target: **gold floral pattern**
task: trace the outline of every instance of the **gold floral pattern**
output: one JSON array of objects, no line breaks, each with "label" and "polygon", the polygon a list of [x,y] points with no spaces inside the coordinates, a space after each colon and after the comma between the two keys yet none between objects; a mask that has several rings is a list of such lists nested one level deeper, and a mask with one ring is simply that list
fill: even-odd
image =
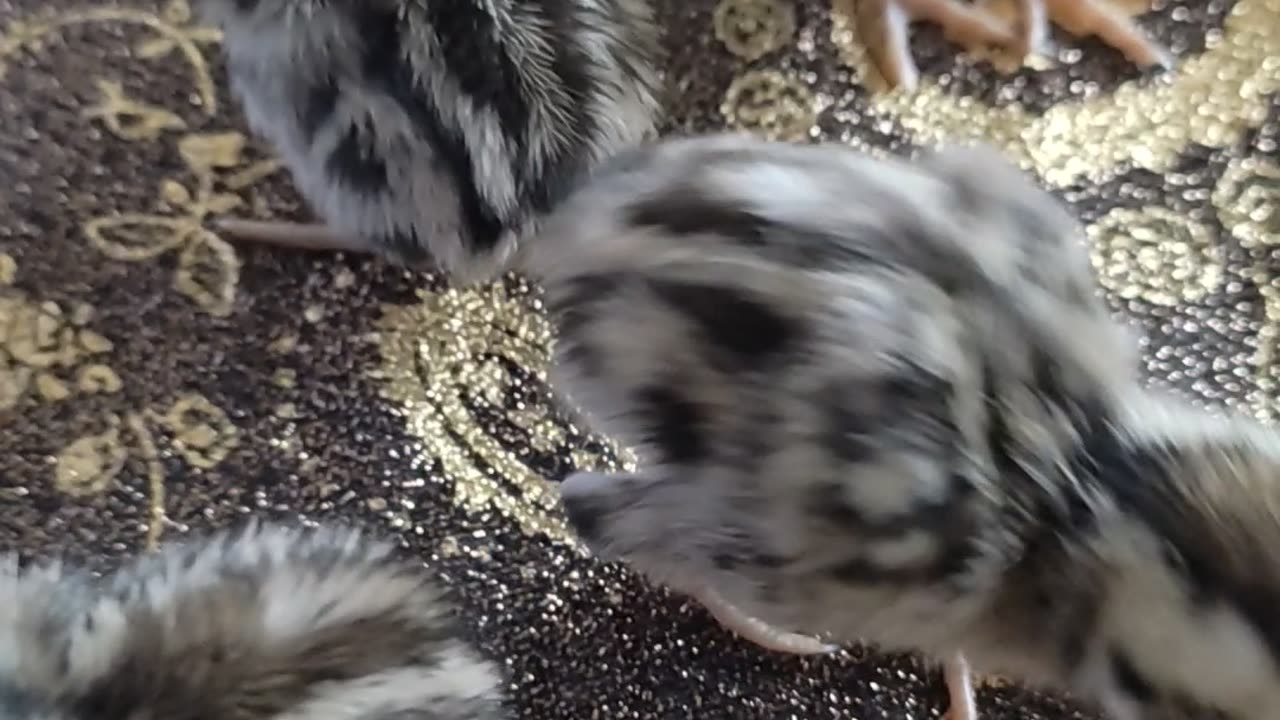
[{"label": "gold floral pattern", "polygon": [[757,134],[772,140],[797,141],[808,137],[819,112],[812,92],[794,78],[774,70],[748,71],[737,77],[727,90],[721,111],[731,127]]},{"label": "gold floral pattern", "polygon": [[[85,303],[68,312],[52,301],[36,302],[16,290],[0,288],[0,426],[12,420],[8,414],[33,393],[39,402],[51,403],[66,400],[76,394],[118,393],[122,388],[122,378],[107,364],[83,361],[111,352],[114,343],[87,326],[94,316],[93,308]],[[202,396],[193,394],[180,398],[163,414],[150,410],[106,417],[107,429],[71,440],[55,457],[53,482],[56,488],[71,497],[86,497],[106,491],[132,455],[147,463],[151,501],[151,520],[147,536],[148,547],[158,542],[164,517],[164,486],[154,436],[148,425],[159,425],[172,434],[174,448],[191,466],[210,470],[237,446],[237,430],[223,411]],[[12,257],[0,254],[0,267],[7,269],[5,286],[13,282],[20,269]],[[122,441],[122,431],[134,439],[132,448]],[[74,384],[63,378],[59,371],[74,374]]]},{"label": "gold floral pattern", "polygon": [[716,36],[730,52],[747,61],[754,61],[783,47],[796,31],[795,11],[791,4],[778,0],[725,0],[716,7],[714,15],[714,30]]},{"label": "gold floral pattern", "polygon": [[[0,425],[15,427],[27,421],[27,413],[48,406],[71,403],[95,396],[113,396],[109,402],[75,404],[76,420],[94,428],[67,440],[50,456],[49,483],[66,498],[86,502],[114,490],[134,493],[119,483],[126,468],[138,462],[147,481],[146,546],[155,547],[165,527],[166,477],[162,448],[195,470],[213,470],[239,446],[239,430],[225,411],[202,394],[182,391],[167,401],[134,406],[123,396],[131,380],[117,371],[111,359],[126,338],[111,339],[94,328],[97,310],[88,302],[43,300],[22,286],[23,268],[11,254],[0,254]],[[101,125],[114,138],[127,143],[170,142],[187,173],[158,181],[155,212],[120,213],[86,219],[81,230],[90,247],[109,260],[137,263],[177,250],[179,255],[173,286],[212,316],[225,317],[232,311],[240,266],[234,248],[202,226],[209,216],[243,205],[240,193],[277,170],[276,160],[245,161],[246,136],[235,130],[202,130],[181,112],[131,97],[120,79],[92,78],[99,100],[80,111],[80,121]],[[145,29],[134,46],[121,49],[128,59],[159,63],[172,58],[191,76],[192,92],[186,101],[207,121],[219,113],[219,100],[205,48],[221,39],[217,30],[195,26],[187,0],[170,0],[157,12],[116,5],[41,12],[9,21],[0,35],[0,82],[9,76],[18,52],[41,52],[55,35],[74,26],[119,25]]]},{"label": "gold floral pattern", "polygon": [[[176,248],[181,249],[173,286],[212,315],[224,317],[231,313],[239,280],[240,264],[235,250],[230,244],[203,226],[209,216],[222,214],[241,206],[244,202],[237,193],[278,169],[278,161],[272,159],[247,164],[242,157],[246,143],[246,137],[239,132],[187,133],[177,143],[178,153],[196,180],[193,188],[174,178],[165,178],[158,184],[159,204],[163,214],[129,213],[93,218],[85,223],[83,230],[91,246],[114,260],[133,262],[150,259]],[[164,111],[146,111],[137,103],[121,104],[117,97],[116,103],[95,111],[95,116],[106,118],[118,117],[127,110],[148,117],[164,116]],[[160,120],[142,121],[143,127],[161,126]]]},{"label": "gold floral pattern", "polygon": [[[173,286],[214,316],[226,316],[231,312],[239,276],[239,262],[234,249],[219,236],[201,227],[208,216],[236,208],[244,202],[235,194],[279,168],[275,159],[246,164],[240,158],[247,139],[239,132],[187,133],[177,143],[177,151],[195,178],[194,187],[184,186],[179,179],[167,178],[159,186],[162,207],[179,211],[179,215],[130,213],[94,218],[85,223],[84,232],[91,245],[112,259],[136,262],[182,247]],[[195,82],[197,103],[206,118],[215,116],[219,106],[213,78],[201,47],[221,39],[218,30],[192,25],[192,14],[187,0],[170,0],[158,15],[123,7],[105,7],[13,21],[0,38],[0,79],[8,57],[23,48],[38,49],[49,35],[71,25],[109,22],[141,24],[153,34],[131,49],[134,57],[155,62],[176,55],[190,67]],[[156,141],[166,132],[187,130],[187,124],[176,112],[129,98],[120,82],[103,78],[96,80],[102,100],[81,113],[86,120],[102,122],[115,136],[128,141]]]},{"label": "gold floral pattern", "polygon": [[[574,426],[551,416],[545,408],[505,410],[508,398],[518,381],[508,368],[510,364],[531,372],[533,381],[544,385],[551,352],[552,331],[539,305],[527,301],[530,288],[521,281],[510,280],[518,285],[513,293],[506,283],[437,292],[421,291],[421,304],[385,307],[379,336],[383,365],[376,373],[388,398],[405,407],[411,432],[426,444],[428,456],[440,462],[445,477],[451,482],[456,503],[473,513],[496,510],[515,521],[526,533],[540,533],[571,544],[576,543],[561,517],[555,485],[537,473],[495,437],[495,433],[478,419],[481,409],[499,410],[530,433],[530,441],[544,448],[569,448],[569,438],[583,434]],[[610,468],[616,465],[609,457],[580,453],[573,459],[584,468]],[[633,460],[624,454],[623,467]]]},{"label": "gold floral pattern", "polygon": [[[87,326],[93,315],[93,308],[85,303],[68,312],[56,302],[36,300],[17,290],[0,287],[0,413],[11,410],[34,393],[42,402],[58,402],[69,398],[78,391],[85,394],[118,392],[121,385],[119,377],[108,366],[89,361],[113,349],[111,341]],[[11,256],[1,255],[0,266],[9,281],[0,285],[8,285],[15,279],[19,268]]]},{"label": "gold floral pattern", "polygon": [[[515,279],[466,291],[413,290],[435,281],[353,259],[279,260],[267,252],[243,256],[205,225],[215,213],[275,214],[297,209],[274,160],[258,160],[215,82],[214,31],[194,25],[185,1],[94,3],[45,10],[36,0],[16,0],[33,15],[0,21],[3,90],[58,85],[23,73],[89,69],[87,77],[59,78],[82,105],[60,116],[63,136],[98,145],[106,182],[79,193],[82,166],[35,191],[38,212],[0,220],[0,290],[7,318],[24,318],[16,355],[8,344],[13,322],[2,322],[0,378],[22,389],[0,414],[7,435],[25,434],[4,447],[21,486],[0,488],[14,545],[65,544],[91,553],[128,551],[141,531],[152,546],[163,533],[226,523],[245,513],[274,512],[310,519],[329,513],[388,523],[401,540],[467,588],[467,612],[512,669],[523,714],[541,717],[644,714],[660,716],[931,715],[930,676],[918,666],[855,652],[794,665],[737,646],[619,570],[584,560],[559,515],[553,477],[569,468],[624,468],[630,460],[577,428],[549,403],[543,374],[553,341],[535,289]],[[1167,78],[1094,88],[1100,77],[1064,68],[1044,85],[1082,83],[1086,92],[1047,89],[1029,74],[994,89],[981,83],[989,71],[968,61],[940,73],[937,53],[918,93],[871,94],[855,33],[828,0],[694,0],[660,4],[664,26],[686,38],[674,44],[675,121],[698,128],[727,126],[789,141],[838,140],[881,154],[955,138],[980,138],[1008,149],[1089,219],[1094,261],[1113,298],[1182,345],[1232,343],[1206,358],[1161,346],[1179,369],[1208,362],[1204,382],[1236,383],[1262,418],[1279,408],[1280,281],[1275,273],[1275,121],[1265,116],[1275,84],[1277,0],[1235,0],[1225,29]],[[1072,717],[1010,686],[984,691],[984,717]],[[79,255],[68,264],[93,266],[60,282],[56,263],[68,250],[28,239],[47,226]],[[1192,0],[1169,0],[1160,16],[1197,11]],[[78,46],[91,25],[98,50]],[[626,663],[603,664],[624,644]],[[834,38],[845,64],[831,62]]]},{"label": "gold floral pattern", "polygon": [[1117,208],[1089,227],[1092,262],[1103,286],[1125,300],[1139,298],[1156,305],[1170,306],[1197,301],[1218,290],[1223,280],[1224,266],[1221,247],[1216,243],[1209,229],[1183,215],[1161,208],[1148,207],[1138,210]]},{"label": "gold floral pattern", "polygon": [[[976,97],[956,94],[937,81],[923,76],[916,91],[875,94],[869,102],[870,122],[887,121],[909,132],[916,144],[929,145],[958,140],[981,140],[999,146],[1054,186],[1063,187],[1079,180],[1103,181],[1129,164],[1158,173],[1166,172],[1191,142],[1214,148],[1226,148],[1239,141],[1245,132],[1263,122],[1272,96],[1280,86],[1280,35],[1274,31],[1280,21],[1280,0],[1237,0],[1221,37],[1199,56],[1183,59],[1173,76],[1158,81],[1131,81],[1110,94],[1099,94],[1087,100],[1062,102],[1037,116],[1015,103],[998,107]],[[859,44],[849,0],[833,0],[831,38],[859,83],[874,75],[864,48]]]},{"label": "gold floral pattern", "polygon": [[1216,186],[1213,196],[1213,201],[1221,220],[1245,248],[1253,248],[1280,245],[1280,165],[1273,160],[1252,157],[1232,162]]},{"label": "gold floral pattern", "polygon": [[[132,456],[146,464],[149,491],[149,518],[145,546],[155,548],[164,529],[166,496],[164,471],[159,459],[155,428],[162,428],[172,435],[174,448],[192,467],[211,470],[238,445],[238,431],[223,411],[201,395],[191,394],[179,398],[164,412],[149,409],[129,412],[125,415],[109,414],[105,417],[106,430],[75,439],[63,448],[55,458],[54,483],[59,490],[73,498],[99,494],[108,489]],[[125,435],[133,439],[131,444],[124,441]]]},{"label": "gold floral pattern", "polygon": [[[108,23],[124,23],[144,26],[153,34],[133,49],[135,57],[150,60],[160,60],[176,52],[191,69],[197,97],[207,116],[212,118],[218,111],[218,101],[213,78],[201,46],[220,41],[218,30],[192,25],[193,17],[188,0],[170,0],[158,14],[134,8],[118,6],[93,7],[61,12],[50,11],[42,15],[12,19],[0,34],[0,80],[4,79],[10,58],[23,49],[39,51],[52,35],[69,26]],[[100,88],[109,83],[100,82]]]}]

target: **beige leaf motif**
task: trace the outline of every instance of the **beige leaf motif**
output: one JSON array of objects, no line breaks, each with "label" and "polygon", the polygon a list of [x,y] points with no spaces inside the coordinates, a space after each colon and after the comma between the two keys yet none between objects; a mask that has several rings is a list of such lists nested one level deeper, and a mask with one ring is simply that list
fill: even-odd
[{"label": "beige leaf motif", "polygon": [[207,312],[216,317],[227,317],[232,311],[240,274],[240,261],[233,247],[213,233],[200,229],[182,251],[173,284],[177,290],[192,299]]},{"label": "beige leaf motif", "polygon": [[48,402],[59,402],[68,398],[71,396],[71,391],[67,386],[65,382],[53,375],[48,373],[39,373],[36,377],[36,388],[42,399]]},{"label": "beige leaf motif", "polygon": [[191,466],[203,469],[212,468],[222,461],[238,444],[238,430],[223,411],[202,395],[190,394],[178,399],[163,418],[164,423],[174,435],[175,448]]},{"label": "beige leaf motif", "polygon": [[127,98],[122,85],[114,81],[100,80],[96,83],[103,99],[97,104],[86,109],[83,114],[87,119],[101,119],[114,134],[127,140],[136,141],[157,139],[164,130],[184,130],[187,124],[177,115],[163,108]]},{"label": "beige leaf motif", "polygon": [[191,204],[193,199],[187,188],[178,181],[171,179],[164,179],[160,185],[160,195],[162,200],[166,203],[176,206],[185,208]]},{"label": "beige leaf motif", "polygon": [[89,354],[99,354],[108,352],[112,350],[114,346],[109,339],[96,332],[85,329],[79,331],[78,340],[80,348]]},{"label": "beige leaf motif", "polygon": [[112,427],[104,433],[81,437],[63,449],[56,457],[55,486],[63,493],[76,497],[83,497],[98,494],[105,490],[123,468],[128,456],[128,450],[120,441],[119,421],[113,417]]},{"label": "beige leaf motif", "polygon": [[51,302],[41,303],[19,302],[14,305],[6,340],[6,347],[14,359],[25,366],[40,369],[72,365],[79,354],[75,330],[67,325],[67,319],[59,306]]},{"label": "beige leaf motif", "polygon": [[13,334],[13,330],[17,322],[20,310],[25,303],[24,297],[0,295],[0,347],[6,346]]},{"label": "beige leaf motif", "polygon": [[181,245],[191,233],[199,228],[191,219],[139,214],[123,214],[116,216],[95,218],[87,222],[83,229],[91,245],[100,252],[115,260],[134,262],[151,259]]},{"label": "beige leaf motif", "polygon": [[239,165],[246,142],[244,135],[238,132],[231,131],[218,133],[195,133],[184,136],[178,143],[179,153],[190,168],[198,174],[207,173],[217,168],[232,168]]},{"label": "beige leaf motif", "polygon": [[198,225],[185,218],[165,218],[154,215],[129,213],[107,218],[95,218],[84,224],[84,234],[94,249],[114,260],[123,260],[129,263],[155,258],[181,245]]},{"label": "beige leaf motif", "polygon": [[5,354],[0,351],[0,411],[12,409],[24,397],[30,386],[34,373],[33,369],[20,365],[14,365]]},{"label": "beige leaf motif", "polygon": [[172,52],[176,47],[174,41],[167,37],[158,37],[144,40],[136,44],[134,48],[134,55],[141,59],[155,59],[163,57]]},{"label": "beige leaf motif", "polygon": [[242,205],[243,201],[239,196],[229,193],[214,193],[208,200],[206,205],[208,212],[217,215],[226,213]]},{"label": "beige leaf motif", "polygon": [[104,393],[109,394],[119,392],[122,388],[123,383],[117,374],[108,366],[99,364],[85,366],[79,372],[77,378],[78,389],[87,394],[93,394]]},{"label": "beige leaf motif", "polygon": [[162,16],[166,22],[176,25],[184,25],[192,20],[192,13],[190,5],[186,0],[169,0],[164,6],[161,12]]}]

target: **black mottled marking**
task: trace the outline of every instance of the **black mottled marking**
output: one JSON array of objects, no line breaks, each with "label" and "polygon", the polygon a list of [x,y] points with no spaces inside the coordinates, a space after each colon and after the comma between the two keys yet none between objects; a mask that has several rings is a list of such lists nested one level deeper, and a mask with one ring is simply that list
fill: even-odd
[{"label": "black mottled marking", "polygon": [[1065,297],[1069,303],[1087,311],[1091,311],[1104,316],[1108,314],[1109,309],[1098,295],[1099,288],[1092,273],[1081,272],[1078,278],[1073,275],[1064,291]]},{"label": "black mottled marking", "polygon": [[1033,257],[1042,260],[1059,255],[1063,247],[1060,223],[1061,217],[1057,210],[1048,204],[1051,200],[1046,197],[1034,198],[1034,203],[1007,205],[1004,209],[1021,241],[1018,245]]},{"label": "black mottled marking", "polygon": [[[809,512],[816,517],[824,518],[843,530],[857,533],[871,540],[893,539],[913,531],[922,529],[933,533],[946,534],[951,540],[960,541],[971,533],[972,526],[964,506],[976,491],[975,484],[961,473],[952,473],[948,478],[948,486],[940,498],[917,498],[903,512],[889,516],[869,517],[850,501],[845,491],[847,485],[858,481],[856,477],[816,484],[810,492],[808,503]],[[912,478],[904,477],[902,482],[912,482]]]},{"label": "black mottled marking", "polygon": [[1109,653],[1109,666],[1120,690],[1142,705],[1149,705],[1155,702],[1158,696],[1154,686],[1134,665],[1124,652],[1114,648]]},{"label": "black mottled marking", "polygon": [[742,559],[737,553],[729,551],[721,551],[712,555],[712,561],[713,565],[717,570],[728,571],[735,571],[742,563]]},{"label": "black mottled marking", "polygon": [[462,217],[470,231],[470,239],[478,252],[490,251],[496,246],[506,225],[505,219],[498,216],[497,211],[484,200],[478,189],[473,171],[471,153],[461,132],[448,126],[430,94],[419,82],[415,71],[406,58],[402,40],[402,23],[394,7],[378,7],[371,3],[362,3],[353,11],[355,24],[364,43],[362,70],[364,78],[372,87],[380,88],[404,110],[417,130],[431,146],[454,180]]},{"label": "black mottled marking", "polygon": [[900,585],[917,584],[938,584],[958,579],[967,572],[969,562],[980,554],[974,546],[971,534],[967,534],[957,542],[950,542],[950,538],[939,536],[939,543],[931,557],[926,560],[910,564],[887,565],[862,556],[850,558],[831,567],[829,573],[833,579],[846,583],[863,585],[886,584]]},{"label": "black mottled marking", "polygon": [[875,248],[888,249],[896,243],[873,228],[851,228],[849,237],[835,236],[796,225],[781,225],[728,197],[713,197],[695,184],[686,185],[644,198],[628,207],[624,214],[625,222],[630,225],[680,237],[709,235],[725,239],[738,246],[776,262],[801,269],[832,269],[864,266],[893,267],[889,254],[876,255]]},{"label": "black mottled marking", "polygon": [[495,113],[504,136],[514,141],[517,147],[524,148],[531,110],[521,83],[519,70],[510,55],[494,17],[478,5],[469,3],[427,2],[419,6],[432,30],[440,55],[442,67],[447,69],[462,91],[478,106]]},{"label": "black mottled marking", "polygon": [[605,539],[601,537],[604,515],[608,512],[607,508],[603,508],[593,497],[562,496],[562,504],[565,508],[566,520],[575,533],[583,542],[594,545]]},{"label": "black mottled marking", "polygon": [[548,311],[558,330],[558,351],[565,362],[573,365],[589,377],[600,377],[606,370],[605,355],[588,334],[586,329],[603,314],[600,304],[615,295],[626,283],[625,276],[608,273],[573,277],[549,294]]},{"label": "black mottled marking", "polygon": [[939,236],[938,232],[925,226],[919,218],[900,215],[887,220],[886,247],[893,248],[895,255],[907,266],[922,274],[948,297],[971,295],[992,287],[992,283],[969,252],[962,251],[947,238]]},{"label": "black mottled marking", "polygon": [[838,384],[817,395],[816,399],[824,415],[821,441],[824,448],[836,458],[850,464],[873,463],[879,452],[873,433],[878,426],[877,421],[882,414],[879,408],[873,408],[869,413],[856,392],[865,383],[851,382],[843,386]]},{"label": "black mottled marking", "polygon": [[17,687],[10,682],[0,682],[0,716],[11,718],[26,718],[55,717],[59,716],[46,700],[36,698],[31,692]]},{"label": "black mottled marking", "polygon": [[796,346],[804,328],[800,322],[782,314],[764,302],[754,298],[739,289],[666,279],[651,278],[647,283],[655,294],[670,304],[672,308],[692,321],[703,335],[735,368],[756,369]]},{"label": "black mottled marking", "polygon": [[[1211,517],[1180,490],[1170,468],[1181,464],[1179,449],[1155,444],[1134,447],[1105,427],[1100,427],[1085,438],[1072,463],[1077,475],[1091,479],[1129,516],[1145,525],[1175,553],[1179,562],[1169,569],[1181,572],[1190,598],[1206,609],[1222,603],[1237,611],[1266,645],[1274,661],[1280,664],[1280,621],[1274,612],[1278,602],[1277,579],[1274,573],[1241,571],[1240,567],[1267,568],[1273,566],[1273,550],[1235,541],[1229,551],[1223,547],[1224,537],[1249,538],[1252,534],[1245,528],[1229,528],[1232,517]],[[1225,562],[1221,556],[1227,553],[1245,554],[1251,562]],[[1238,452],[1226,446],[1220,450],[1225,454]]]},{"label": "black mottled marking", "polygon": [[823,446],[838,459],[855,464],[875,461],[878,454],[890,452],[914,452],[937,457],[955,452],[958,432],[949,408],[953,387],[949,381],[916,363],[900,357],[897,368],[890,374],[877,378],[842,378],[827,384],[813,398],[824,413]]},{"label": "black mottled marking", "polygon": [[939,570],[934,568],[934,563],[894,567],[885,566],[865,558],[856,558],[842,563],[831,568],[829,573],[832,578],[841,582],[856,585],[875,585],[880,584],[905,585],[935,582],[941,579],[944,574]]},{"label": "black mottled marking", "polygon": [[675,189],[646,197],[628,206],[624,213],[624,221],[633,227],[654,229],[662,233],[680,236],[699,235],[716,235],[730,239],[745,246],[755,248],[763,245],[771,225],[766,219],[746,208],[736,205],[732,199],[707,196],[698,186],[686,185]]},{"label": "black mottled marking", "polygon": [[259,4],[259,0],[235,0],[235,6],[240,12],[249,13],[256,9]]},{"label": "black mottled marking", "polygon": [[421,242],[417,233],[413,228],[402,230],[394,230],[373,235],[369,239],[370,243],[397,260],[399,262],[411,267],[423,267],[429,269],[435,269],[435,262],[425,244]]},{"label": "black mottled marking", "polygon": [[354,191],[366,194],[378,194],[386,191],[389,184],[387,163],[372,150],[373,137],[363,137],[357,125],[351,125],[330,153],[326,161],[326,170],[328,174]]},{"label": "black mottled marking", "polygon": [[644,386],[636,394],[635,401],[647,423],[646,441],[653,443],[665,462],[693,465],[704,461],[710,456],[711,450],[702,410],[689,399],[679,394],[676,388],[683,387],[682,382]]},{"label": "black mottled marking", "polygon": [[831,270],[838,269],[871,268],[894,271],[899,270],[888,253],[876,251],[892,244],[892,240],[885,238],[880,230],[870,226],[851,230],[848,237],[836,236],[797,227],[789,228],[777,247],[770,246],[769,251],[781,261],[804,269]]},{"label": "black mottled marking", "polygon": [[559,109],[563,117],[567,117],[568,128],[560,128],[564,137],[574,138],[573,142],[558,148],[556,154],[543,163],[540,176],[530,176],[531,163],[519,162],[513,169],[533,208],[541,212],[549,211],[560,203],[588,168],[583,152],[586,141],[597,133],[597,122],[590,110],[595,95],[606,88],[598,87],[589,70],[597,63],[577,40],[586,29],[584,22],[603,22],[600,18],[586,19],[582,16],[589,11],[580,3],[546,2],[539,5],[555,35],[551,43],[554,53],[550,63],[551,74],[560,90],[567,96],[567,104]]},{"label": "black mottled marking", "polygon": [[993,460],[997,471],[1004,476],[1022,472],[1016,461],[1017,445],[1007,421],[1006,413],[999,395],[996,379],[996,371],[990,362],[984,361],[981,368],[981,390],[987,417],[986,443],[988,452]]},{"label": "black mottled marking", "polygon": [[651,166],[657,153],[652,145],[642,144],[625,148],[602,160],[588,171],[587,178],[599,180],[620,175],[629,175],[643,170]]},{"label": "black mottled marking", "polygon": [[319,129],[332,120],[336,109],[339,96],[339,90],[338,85],[332,76],[326,75],[323,79],[308,89],[301,105],[300,127],[305,143],[312,144]]},{"label": "black mottled marking", "polygon": [[951,412],[954,387],[949,380],[910,360],[900,357],[895,372],[883,384],[879,391],[888,421],[896,413],[900,419],[889,424],[902,429],[887,436],[887,447],[937,456],[954,452],[959,432]]},{"label": "black mottled marking", "polygon": [[1078,668],[1084,658],[1087,647],[1087,640],[1089,636],[1087,632],[1078,632],[1073,629],[1060,633],[1060,640],[1058,652],[1064,667],[1071,669]]},{"label": "black mottled marking", "polygon": [[1056,410],[1068,410],[1073,401],[1063,380],[1061,365],[1042,348],[1037,347],[1032,349],[1029,361],[1031,372],[1031,384],[1036,398],[1044,409],[1051,411]]},{"label": "black mottled marking", "polygon": [[580,335],[585,325],[595,318],[597,305],[609,298],[626,285],[626,277],[613,273],[600,273],[575,276],[558,285],[549,295],[548,310],[557,325],[559,334],[563,337],[575,337]]}]

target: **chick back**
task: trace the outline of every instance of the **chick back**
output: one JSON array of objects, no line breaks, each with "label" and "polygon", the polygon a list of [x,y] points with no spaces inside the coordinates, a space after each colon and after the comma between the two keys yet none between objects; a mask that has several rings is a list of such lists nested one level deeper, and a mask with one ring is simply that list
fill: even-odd
[{"label": "chick back", "polygon": [[489,720],[503,717],[501,672],[467,643],[441,587],[423,568],[397,556],[394,548],[353,531],[329,526],[314,530],[256,524],[163,548],[98,581],[53,564],[0,573],[0,592],[11,600],[0,613],[0,714],[25,720],[148,717],[181,720],[256,720],[296,718],[315,720]]},{"label": "chick back", "polygon": [[591,424],[637,450],[639,469],[633,476],[567,480],[562,494],[571,521],[591,547],[673,585],[704,578],[737,606],[781,628],[944,653],[967,644],[967,634],[992,610],[1030,539],[1048,520],[1068,514],[1075,487],[1058,473],[1012,472],[1024,466],[1051,469],[1073,456],[1082,427],[1100,426],[1113,411],[1111,396],[1137,376],[1136,346],[1110,318],[1087,265],[1079,226],[1056,201],[990,152],[955,149],[911,162],[874,159],[840,147],[794,147],[729,136],[670,142],[619,157],[545,226],[530,266],[544,279],[557,326],[558,385]]},{"label": "chick back", "polygon": [[376,250],[405,263],[435,267],[463,279],[482,278],[504,269],[522,234],[598,161],[653,134],[657,111],[657,33],[646,0],[517,0],[442,2],[402,0],[202,0],[204,16],[222,27],[232,88],[243,103],[250,125],[273,144],[289,167],[302,193],[334,230],[362,239]]}]

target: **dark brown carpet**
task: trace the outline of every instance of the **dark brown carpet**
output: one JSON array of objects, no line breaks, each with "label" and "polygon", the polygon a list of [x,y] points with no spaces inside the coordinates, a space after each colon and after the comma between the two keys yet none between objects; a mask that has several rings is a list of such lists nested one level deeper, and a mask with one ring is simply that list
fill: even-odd
[{"label": "dark brown carpet", "polygon": [[[526,718],[905,718],[935,716],[946,702],[938,675],[914,660],[854,652],[816,661],[765,655],[711,625],[704,613],[572,548],[556,511],[554,482],[571,468],[610,462],[607,450],[563,423],[547,403],[543,376],[550,334],[530,288],[515,281],[473,292],[440,292],[435,282],[368,261],[234,248],[206,229],[211,216],[232,209],[264,216],[304,216],[288,179],[244,132],[219,70],[215,35],[192,26],[185,2],[0,0],[0,549],[65,554],[101,565],[169,536],[226,524],[244,515],[354,519],[392,532],[445,571],[468,605],[467,620],[486,651],[506,660],[514,701]],[[1145,81],[1109,48],[1067,39],[1056,67],[1002,76],[977,60],[956,59],[928,28],[915,34],[925,84],[915,96],[872,95],[862,87],[869,71],[846,23],[822,0],[665,0],[677,126],[693,129],[736,127],[793,139],[822,137],[895,152],[949,137],[977,136],[996,142],[1029,163],[1091,228],[1097,269],[1116,306],[1146,330],[1149,375],[1203,402],[1239,404],[1268,419],[1277,408],[1276,344],[1280,315],[1280,165],[1277,161],[1280,0],[1165,0],[1142,23],[1182,60],[1175,76]],[[979,695],[986,718],[1064,717],[1077,711],[1057,700],[1010,687],[988,686]]]}]

